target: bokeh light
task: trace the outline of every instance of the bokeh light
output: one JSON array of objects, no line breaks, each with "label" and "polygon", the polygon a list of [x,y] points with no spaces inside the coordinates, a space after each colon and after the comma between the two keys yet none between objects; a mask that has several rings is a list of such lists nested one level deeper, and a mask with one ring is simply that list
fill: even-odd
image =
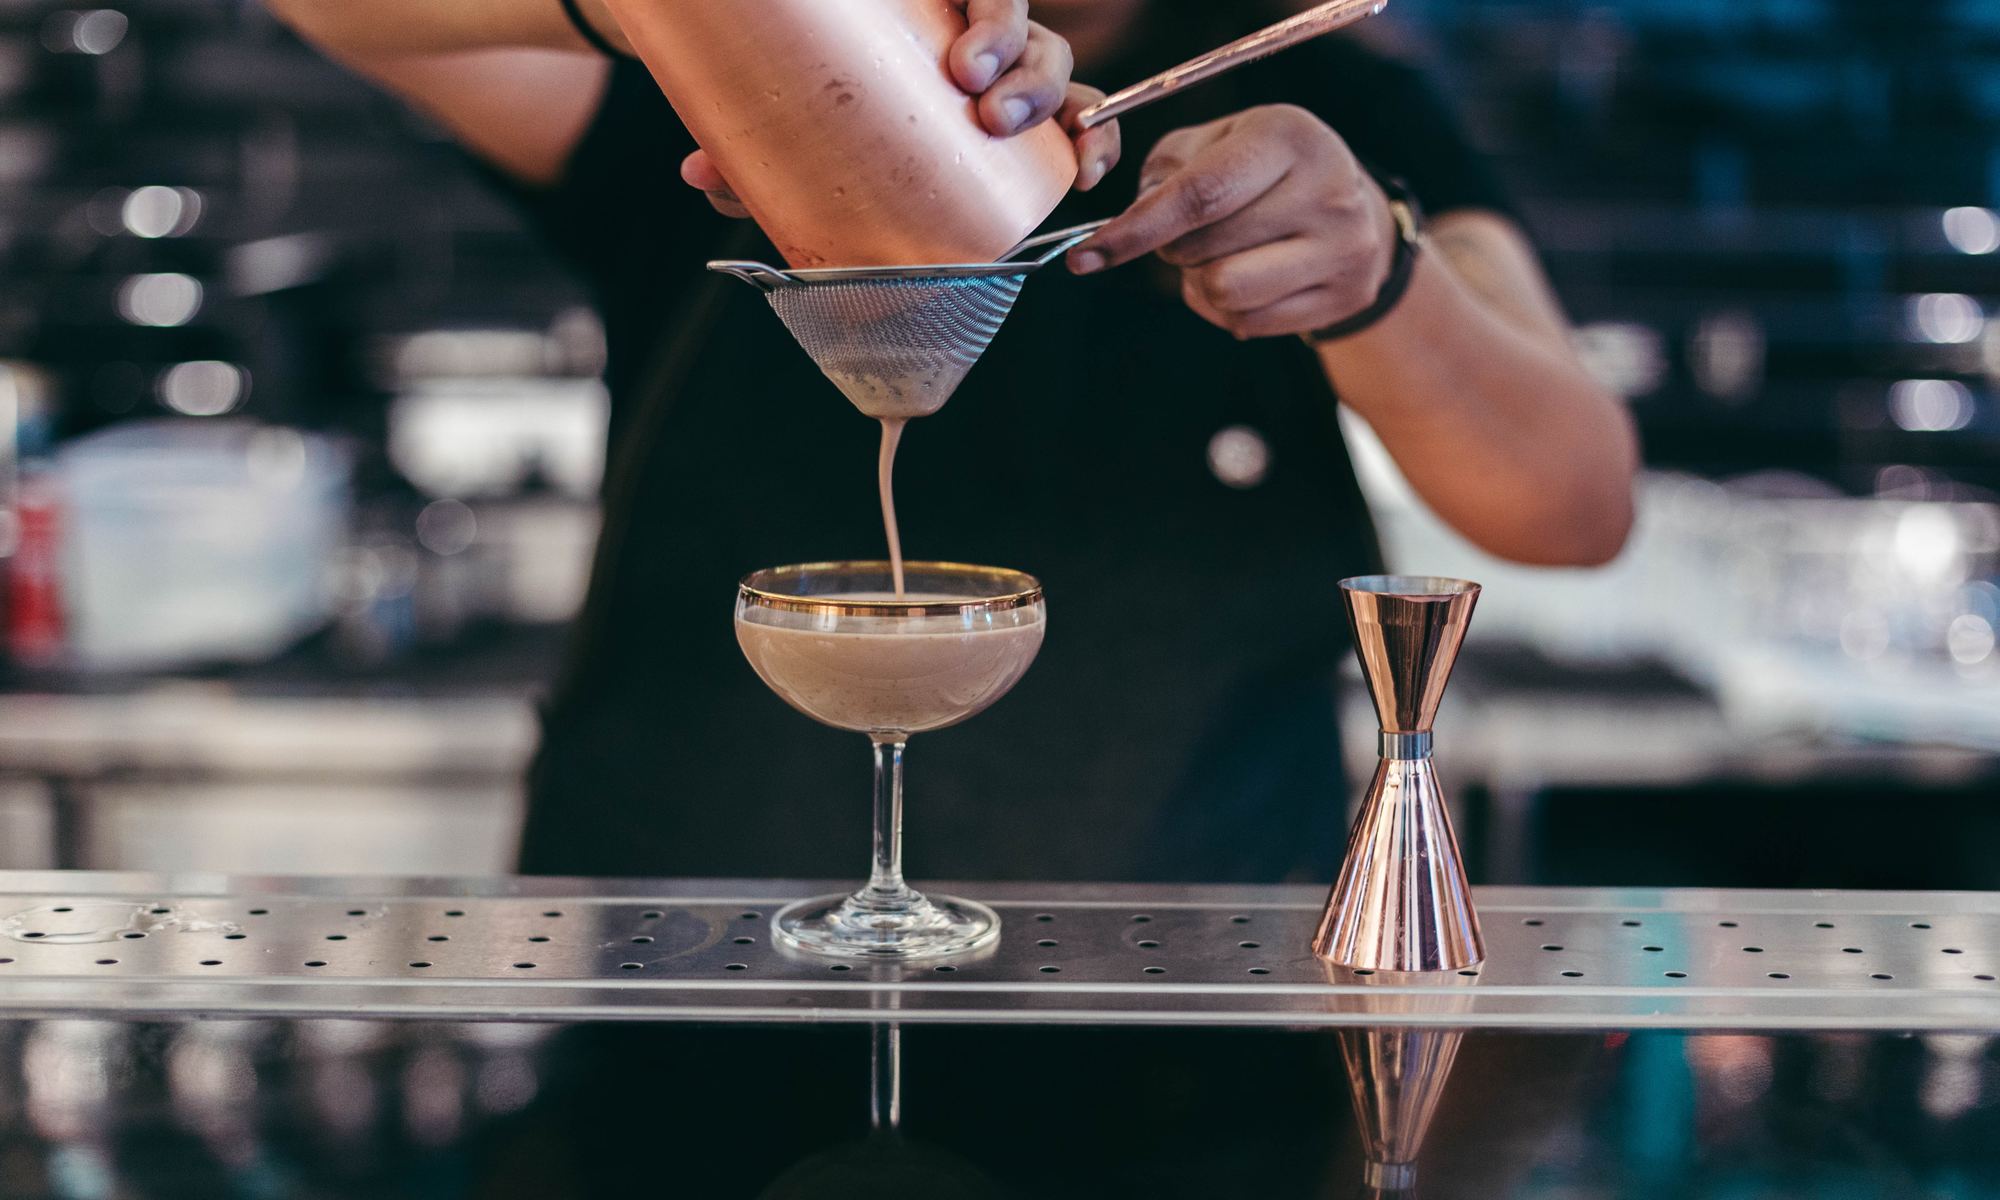
[{"label": "bokeh light", "polygon": [[1974,207],[1956,207],[1947,211],[1942,218],[1943,232],[1948,242],[1959,252],[1972,255],[1990,254],[2000,249],[2000,215],[1986,208]]},{"label": "bokeh light", "polygon": [[1912,336],[1936,344],[1965,344],[1977,340],[1985,327],[1986,314],[1978,301],[1967,295],[1952,293],[1938,293],[1912,297],[1907,304],[1908,325]]},{"label": "bokeh light", "polygon": [[147,185],[135,189],[125,196],[120,209],[121,227],[135,236],[151,239],[181,236],[191,231],[200,218],[203,203],[200,194],[188,188],[159,185]]},{"label": "bokeh light", "polygon": [[151,273],[131,276],[120,285],[117,303],[120,315],[131,324],[154,327],[177,327],[187,324],[198,312],[204,296],[200,282],[187,275],[178,273]]},{"label": "bokeh light", "polygon": [[124,13],[113,9],[92,9],[88,10],[58,10],[45,18],[42,28],[42,42],[51,52],[100,56],[115,49],[122,43],[129,28],[129,21]]},{"label": "bokeh light", "polygon": [[247,372],[235,364],[213,360],[195,360],[176,364],[162,372],[158,385],[159,398],[167,407],[189,416],[216,416],[232,411],[241,405],[248,393],[250,380]]},{"label": "bokeh light", "polygon": [[1950,432],[1965,429],[1976,415],[1972,391],[1964,384],[1954,380],[1919,379],[1898,381],[1890,388],[1889,407],[1892,420],[1902,429],[1915,432]]}]

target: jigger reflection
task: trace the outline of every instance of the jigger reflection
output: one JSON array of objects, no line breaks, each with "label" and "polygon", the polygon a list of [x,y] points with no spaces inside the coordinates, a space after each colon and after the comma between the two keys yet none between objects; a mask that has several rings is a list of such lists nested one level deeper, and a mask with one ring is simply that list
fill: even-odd
[{"label": "jigger reflection", "polygon": [[1315,955],[1345,967],[1400,971],[1456,970],[1479,963],[1485,955],[1470,891],[1431,756],[1432,725],[1481,589],[1464,580],[1422,576],[1371,576],[1343,580],[1340,587],[1363,671],[1380,724],[1378,768],[1352,832],[1341,871],[1311,946]]},{"label": "jigger reflection", "polygon": [[[1465,1030],[1431,1025],[1438,1015],[1462,1013],[1471,1008],[1471,980],[1454,974],[1373,972],[1364,975],[1326,964],[1328,982],[1348,987],[1399,989],[1379,996],[1365,995],[1357,1002],[1365,1012],[1379,1012],[1385,1021],[1422,1015],[1428,1022],[1421,1026],[1370,1025],[1342,1029],[1338,1034],[1364,1157],[1361,1200],[1415,1200],[1418,1180],[1417,1163],[1465,1037]],[[1425,989],[1418,994],[1403,989],[1414,985]]]},{"label": "jigger reflection", "polygon": [[1464,1037],[1463,1031],[1424,1029],[1371,1029],[1343,1030],[1339,1035],[1364,1148],[1364,1196],[1414,1196],[1417,1180],[1416,1164]]}]

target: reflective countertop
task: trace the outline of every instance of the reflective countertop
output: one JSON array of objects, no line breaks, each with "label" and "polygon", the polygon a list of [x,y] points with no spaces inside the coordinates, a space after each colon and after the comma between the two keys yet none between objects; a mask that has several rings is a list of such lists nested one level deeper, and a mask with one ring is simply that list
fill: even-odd
[{"label": "reflective countertop", "polygon": [[1437,1199],[1671,1197],[1705,1200],[1880,1197],[1970,1200],[2000,1193],[2000,1075],[1990,1038],[1966,1036],[1468,1033],[1437,1096],[1436,1116],[1407,1171],[1371,1165],[1338,1034],[1320,1031],[915,1026],[902,1030],[898,1132],[871,1132],[871,1030],[863,1027],[525,1026],[330,1021],[138,1023],[68,1021],[0,1024],[0,1194],[15,1200],[254,1197],[366,1198],[901,1197],[1253,1197],[1266,1200],[1395,1195]]},{"label": "reflective countertop", "polygon": [[1002,946],[990,956],[905,967],[850,966],[782,953],[767,943],[769,913],[814,887],[777,881],[421,880],[14,873],[0,884],[0,1197],[44,1200],[207,1197],[318,1198],[949,1197],[1923,1197],[2000,1197],[2000,897],[1968,893],[1824,893],[1504,888],[1479,891],[1490,956],[1467,975],[1374,977],[1326,970],[1303,949],[1323,894],[1319,888],[963,885],[1003,914]]}]

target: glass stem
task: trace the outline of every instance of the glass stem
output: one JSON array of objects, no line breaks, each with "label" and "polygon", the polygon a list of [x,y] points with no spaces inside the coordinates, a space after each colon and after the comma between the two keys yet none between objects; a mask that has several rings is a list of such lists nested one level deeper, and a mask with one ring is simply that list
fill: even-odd
[{"label": "glass stem", "polygon": [[901,1111],[901,1032],[898,1023],[872,1025],[871,1064],[871,1128],[878,1133],[894,1133],[899,1131]]},{"label": "glass stem", "polygon": [[874,786],[873,863],[869,882],[859,898],[871,907],[901,907],[915,897],[904,881],[902,861],[904,741],[877,737],[873,740]]}]

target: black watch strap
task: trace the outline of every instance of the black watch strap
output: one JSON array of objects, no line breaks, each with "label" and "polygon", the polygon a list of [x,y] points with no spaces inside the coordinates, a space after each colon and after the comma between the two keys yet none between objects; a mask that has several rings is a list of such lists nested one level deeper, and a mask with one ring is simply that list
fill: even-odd
[{"label": "black watch strap", "polygon": [[1385,178],[1377,180],[1388,199],[1397,230],[1390,270],[1373,302],[1362,310],[1342,320],[1304,335],[1306,340],[1315,345],[1348,337],[1371,328],[1394,310],[1408,291],[1423,242],[1423,213],[1417,199],[1398,179]]},{"label": "black watch strap", "polygon": [[583,14],[577,0],[559,0],[565,14],[580,36],[595,49],[608,58],[625,59],[633,57],[614,46]]}]

